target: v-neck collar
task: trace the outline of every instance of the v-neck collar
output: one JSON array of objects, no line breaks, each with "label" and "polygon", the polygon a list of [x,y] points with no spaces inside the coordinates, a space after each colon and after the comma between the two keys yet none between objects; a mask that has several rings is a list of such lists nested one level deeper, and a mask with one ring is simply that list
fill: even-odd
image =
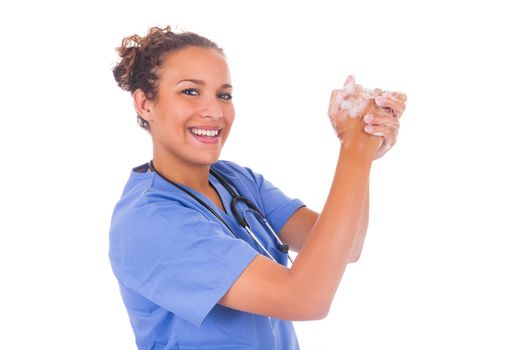
[{"label": "v-neck collar", "polygon": [[218,179],[210,173],[209,178],[209,182],[215,189],[218,194],[221,201],[226,211],[226,212],[217,207],[215,203],[199,193],[199,198],[202,198],[212,205],[214,209],[228,225],[230,228],[236,232],[237,237],[243,237],[248,235],[237,220],[236,220],[231,208],[231,205],[233,198],[226,188],[222,185]]},{"label": "v-neck collar", "polygon": [[[215,189],[226,211],[226,212],[220,208],[211,200],[200,192],[197,191],[183,184],[177,183],[181,188],[174,186],[156,172],[153,173],[154,178],[160,181],[160,187],[170,191],[179,191],[184,194],[184,190],[189,192],[211,208],[226,222],[229,227],[239,234],[239,232],[243,232],[242,228],[235,218],[231,209],[232,196],[216,177],[209,173],[208,177],[208,181]],[[198,206],[203,206],[200,202]],[[188,196],[187,192],[184,196]],[[194,198],[193,201],[197,202]]]},{"label": "v-neck collar", "polygon": [[220,212],[229,216],[233,216],[233,214],[231,210],[231,206],[230,204],[232,200],[232,196],[231,195],[224,187],[217,178],[210,173],[209,177],[209,181],[210,185],[214,188],[218,195],[225,210],[225,212],[221,209],[217,207],[214,202],[213,204],[216,208],[220,210]]}]

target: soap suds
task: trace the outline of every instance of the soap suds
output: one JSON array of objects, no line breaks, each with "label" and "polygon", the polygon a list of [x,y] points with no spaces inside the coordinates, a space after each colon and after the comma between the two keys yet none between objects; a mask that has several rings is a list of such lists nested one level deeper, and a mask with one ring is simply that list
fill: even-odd
[{"label": "soap suds", "polygon": [[379,96],[380,96],[380,90],[373,91],[355,83],[355,79],[351,74],[347,80],[343,88],[342,93],[337,95],[336,101],[340,106],[340,108],[348,111],[348,115],[352,118],[356,118],[369,104],[370,100],[372,100]]}]

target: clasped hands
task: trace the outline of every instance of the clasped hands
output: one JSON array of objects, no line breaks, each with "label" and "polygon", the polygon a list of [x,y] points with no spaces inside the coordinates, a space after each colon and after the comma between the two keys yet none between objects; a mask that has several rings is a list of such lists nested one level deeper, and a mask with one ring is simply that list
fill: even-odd
[{"label": "clasped hands", "polygon": [[[379,89],[369,90],[356,84],[353,76],[349,76],[342,90],[333,90],[328,113],[333,126],[341,142],[353,143],[358,148],[367,143],[375,144],[373,159],[377,159],[383,156],[395,143],[400,125],[399,120],[405,109],[406,95],[400,92],[392,92]],[[381,139],[375,142],[370,141],[370,137],[363,137],[368,134]]]}]

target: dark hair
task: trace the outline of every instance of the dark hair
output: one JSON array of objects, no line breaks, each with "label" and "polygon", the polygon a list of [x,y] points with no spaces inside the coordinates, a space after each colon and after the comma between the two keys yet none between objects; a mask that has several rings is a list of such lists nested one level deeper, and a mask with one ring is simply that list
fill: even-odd
[{"label": "dark hair", "polygon": [[[223,50],[210,40],[197,34],[190,32],[186,32],[176,33],[172,32],[170,26],[164,28],[154,27],[149,29],[147,35],[143,37],[135,34],[124,38],[122,41],[121,46],[116,48],[121,60],[113,67],[113,75],[119,87],[126,91],[133,93],[138,89],[142,90],[147,98],[153,100],[157,97],[157,82],[159,78],[156,71],[161,67],[164,57],[171,52],[192,46],[214,49],[224,55]],[[149,131],[149,123],[137,114],[137,123],[143,128]]]}]

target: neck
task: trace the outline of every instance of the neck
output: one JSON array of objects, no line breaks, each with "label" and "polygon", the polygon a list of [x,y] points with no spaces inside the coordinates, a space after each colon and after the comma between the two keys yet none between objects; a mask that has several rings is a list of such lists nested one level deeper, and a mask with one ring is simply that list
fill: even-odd
[{"label": "neck", "polygon": [[176,159],[160,155],[155,153],[153,157],[153,164],[156,171],[169,180],[176,183],[182,184],[195,190],[202,193],[205,193],[209,191],[209,180],[208,178],[210,169],[209,165],[201,166],[203,165],[197,165],[193,166]]}]

